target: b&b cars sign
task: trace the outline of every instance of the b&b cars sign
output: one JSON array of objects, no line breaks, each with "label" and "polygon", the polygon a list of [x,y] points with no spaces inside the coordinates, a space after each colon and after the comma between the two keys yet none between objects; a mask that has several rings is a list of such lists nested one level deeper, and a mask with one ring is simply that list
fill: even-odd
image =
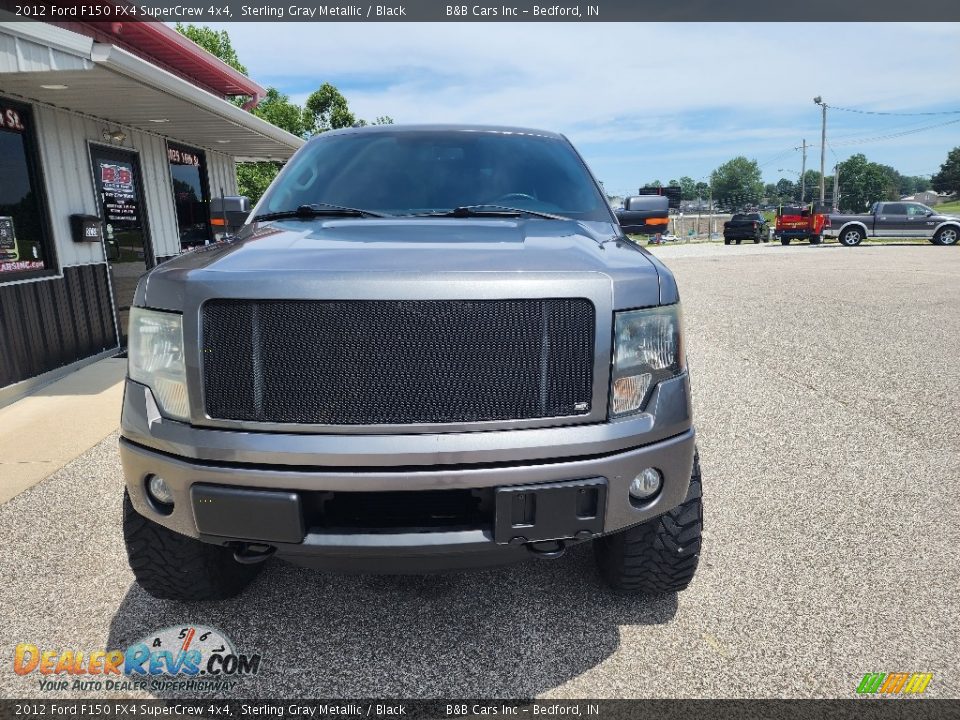
[{"label": "b&b cars sign", "polygon": [[108,222],[136,222],[138,218],[138,204],[133,177],[133,166],[122,162],[106,162],[100,161],[99,166],[104,208]]}]

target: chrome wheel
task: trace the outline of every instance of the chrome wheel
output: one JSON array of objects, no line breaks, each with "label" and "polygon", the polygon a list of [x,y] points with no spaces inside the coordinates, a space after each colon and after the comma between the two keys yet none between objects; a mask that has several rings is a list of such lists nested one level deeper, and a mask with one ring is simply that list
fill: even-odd
[{"label": "chrome wheel", "polygon": [[863,237],[861,231],[854,229],[846,230],[841,237],[841,242],[847,246],[856,246],[862,241]]},{"label": "chrome wheel", "polygon": [[957,244],[959,236],[957,228],[948,227],[940,230],[936,239],[937,243],[941,245],[952,245]]}]

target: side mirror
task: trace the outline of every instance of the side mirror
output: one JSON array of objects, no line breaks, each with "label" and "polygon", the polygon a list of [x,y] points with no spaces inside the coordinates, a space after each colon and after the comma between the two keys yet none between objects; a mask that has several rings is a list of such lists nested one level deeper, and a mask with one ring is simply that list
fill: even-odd
[{"label": "side mirror", "polygon": [[666,196],[652,195],[627,197],[624,202],[624,208],[615,212],[620,225],[624,233],[637,234],[654,234],[667,232],[669,220],[669,200]]},{"label": "side mirror", "polygon": [[233,235],[244,223],[251,210],[251,206],[249,198],[245,196],[225,196],[211,199],[210,206],[211,224],[221,240],[226,236]]}]

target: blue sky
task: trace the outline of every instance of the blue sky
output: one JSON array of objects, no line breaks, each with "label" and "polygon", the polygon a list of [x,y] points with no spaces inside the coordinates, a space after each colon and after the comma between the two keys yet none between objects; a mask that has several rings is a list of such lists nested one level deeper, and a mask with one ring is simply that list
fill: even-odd
[{"label": "blue sky", "polygon": [[[820,111],[811,98],[820,94],[829,105],[877,111],[915,113],[960,110],[960,74],[956,60],[960,39],[960,24],[612,24],[462,23],[456,24],[236,23],[223,25],[252,77],[301,101],[324,80],[337,85],[361,118],[389,115],[398,123],[463,122],[533,126],[563,132],[573,141],[608,191],[625,193],[652,179],[667,181],[686,175],[698,180],[730,157],[741,154],[760,161],[766,181],[795,176],[802,164],[798,147],[804,137],[811,146],[807,167],[819,168]],[[859,151],[906,174],[936,173],[950,148],[960,145],[960,115],[910,116],[867,115],[831,110],[828,117],[827,168]]]}]

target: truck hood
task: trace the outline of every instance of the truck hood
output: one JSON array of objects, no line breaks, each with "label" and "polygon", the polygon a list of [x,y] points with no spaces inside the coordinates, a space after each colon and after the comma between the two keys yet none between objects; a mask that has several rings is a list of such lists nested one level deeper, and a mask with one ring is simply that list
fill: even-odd
[{"label": "truck hood", "polygon": [[322,279],[352,277],[369,284],[372,274],[382,272],[384,279],[419,282],[480,273],[545,275],[555,273],[583,273],[609,278],[615,308],[640,307],[676,302],[676,287],[670,272],[649,253],[623,238],[617,226],[609,223],[533,219],[375,218],[287,220],[247,225],[235,240],[194,250],[161,264],[141,280],[134,304],[160,309],[182,310],[185,286],[200,281],[214,294],[219,283],[249,283],[251,297],[277,297],[276,288],[310,281],[317,287],[317,298],[323,298]]}]

